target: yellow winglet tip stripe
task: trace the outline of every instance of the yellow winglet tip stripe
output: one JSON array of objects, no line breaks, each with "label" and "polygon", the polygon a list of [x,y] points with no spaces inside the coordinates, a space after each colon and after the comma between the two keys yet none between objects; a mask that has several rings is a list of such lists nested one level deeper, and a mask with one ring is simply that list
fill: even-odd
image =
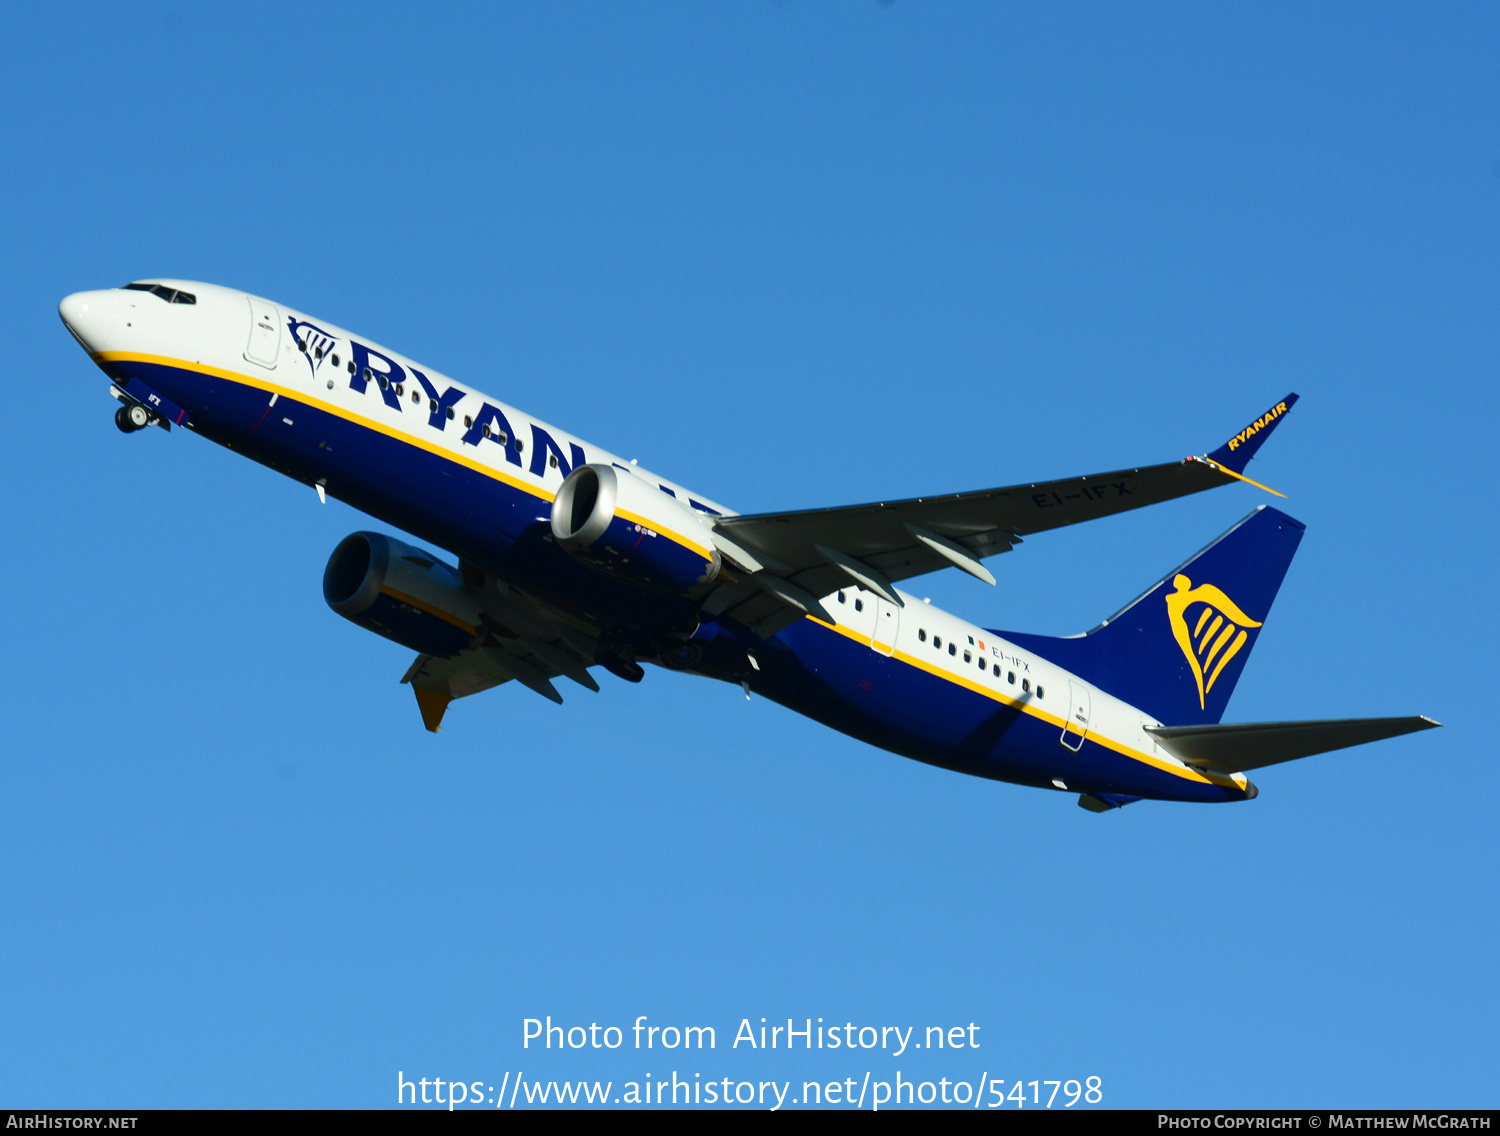
[{"label": "yellow winglet tip stripe", "polygon": [[1287,495],[1242,474],[1236,472],[1205,456],[1201,456],[1194,459],[1210,466],[1229,476],[1250,484],[1281,498],[1285,499]]}]

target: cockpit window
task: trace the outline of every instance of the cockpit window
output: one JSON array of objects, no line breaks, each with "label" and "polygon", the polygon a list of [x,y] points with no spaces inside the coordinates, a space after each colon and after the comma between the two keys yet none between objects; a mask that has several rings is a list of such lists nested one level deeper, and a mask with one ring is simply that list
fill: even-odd
[{"label": "cockpit window", "polygon": [[159,284],[133,282],[124,286],[124,290],[134,290],[152,293],[167,302],[185,304],[196,304],[195,294],[175,289]]}]

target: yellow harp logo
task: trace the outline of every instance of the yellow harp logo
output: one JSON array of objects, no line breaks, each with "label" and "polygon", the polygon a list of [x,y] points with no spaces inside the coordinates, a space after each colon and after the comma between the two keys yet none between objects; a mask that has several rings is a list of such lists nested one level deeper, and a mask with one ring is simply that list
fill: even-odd
[{"label": "yellow harp logo", "polygon": [[[1248,638],[1247,628],[1260,627],[1261,623],[1250,619],[1217,587],[1205,583],[1194,588],[1188,576],[1177,574],[1173,581],[1175,591],[1165,597],[1169,619],[1176,640],[1192,668],[1197,684],[1201,708],[1205,708],[1206,696],[1225,667],[1244,646]],[[1189,614],[1192,607],[1202,608],[1189,631]]]}]

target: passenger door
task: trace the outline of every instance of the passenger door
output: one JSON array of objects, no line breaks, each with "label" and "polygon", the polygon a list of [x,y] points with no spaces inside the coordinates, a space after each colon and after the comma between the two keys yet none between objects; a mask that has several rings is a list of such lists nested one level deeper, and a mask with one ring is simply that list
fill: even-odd
[{"label": "passenger door", "polygon": [[273,369],[277,366],[281,331],[281,321],[277,305],[254,297],[247,297],[251,321],[249,338],[244,357],[268,369]]}]

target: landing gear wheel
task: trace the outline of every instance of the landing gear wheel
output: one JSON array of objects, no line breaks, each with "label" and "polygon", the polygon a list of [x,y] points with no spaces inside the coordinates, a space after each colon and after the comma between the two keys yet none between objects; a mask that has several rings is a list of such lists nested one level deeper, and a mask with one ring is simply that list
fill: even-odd
[{"label": "landing gear wheel", "polygon": [[700,643],[690,640],[676,644],[661,651],[659,657],[663,665],[670,669],[677,670],[691,669],[701,664],[703,657],[703,649]]},{"label": "landing gear wheel", "polygon": [[129,434],[139,429],[131,420],[128,407],[123,406],[118,408],[114,416],[114,420],[117,427],[122,433]]},{"label": "landing gear wheel", "polygon": [[148,425],[152,419],[149,413],[142,405],[133,404],[125,408],[129,420],[134,428],[138,430]]}]

